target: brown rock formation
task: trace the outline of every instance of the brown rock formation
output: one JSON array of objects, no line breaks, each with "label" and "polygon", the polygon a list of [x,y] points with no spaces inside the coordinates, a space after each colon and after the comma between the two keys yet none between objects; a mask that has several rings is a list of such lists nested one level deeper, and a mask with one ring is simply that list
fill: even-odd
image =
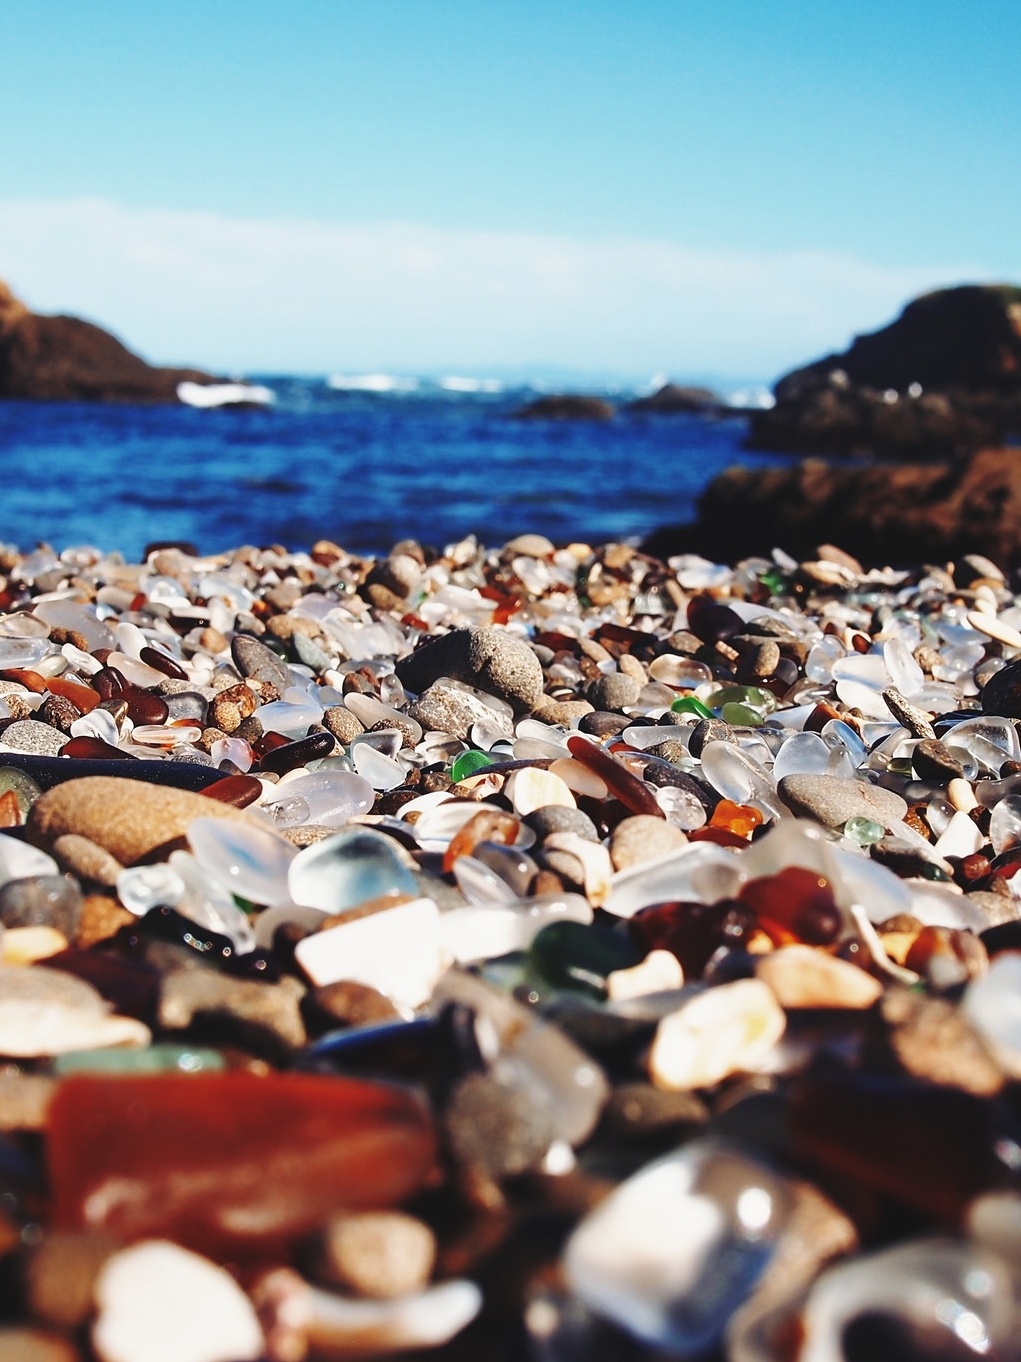
[{"label": "brown rock formation", "polygon": [[844,454],[869,451],[892,457],[919,458],[960,454],[996,442],[1021,429],[1021,287],[966,285],[927,294],[909,303],[897,320],[879,331],[858,337],[845,353],[831,355],[786,375],[775,385],[776,406],[752,416],[749,441],[752,447]]},{"label": "brown rock formation", "polygon": [[511,414],[513,419],[532,420],[609,420],[615,415],[615,409],[611,404],[595,396],[575,394],[552,394],[535,400]]},{"label": "brown rock formation", "polygon": [[213,381],[212,376],[199,370],[154,367],[127,349],[112,334],[93,324],[75,317],[34,315],[0,280],[0,398],[15,398],[143,403],[176,403],[178,383],[188,380],[200,383]]},{"label": "brown rock formation", "polygon": [[1016,449],[984,449],[964,461],[934,464],[831,464],[813,458],[787,468],[731,468],[712,481],[701,497],[697,524],[660,529],[642,547],[660,558],[695,551],[720,561],[734,561],[779,547],[799,558],[813,555],[818,544],[834,543],[870,565],[904,565],[921,561],[942,562],[972,551],[984,554],[1004,567],[1021,565],[1021,457]]},{"label": "brown rock formation", "polygon": [[693,413],[699,414],[718,410],[724,407],[725,403],[719,394],[707,388],[695,386],[686,386],[668,382],[653,393],[629,404],[629,411],[662,414]]}]

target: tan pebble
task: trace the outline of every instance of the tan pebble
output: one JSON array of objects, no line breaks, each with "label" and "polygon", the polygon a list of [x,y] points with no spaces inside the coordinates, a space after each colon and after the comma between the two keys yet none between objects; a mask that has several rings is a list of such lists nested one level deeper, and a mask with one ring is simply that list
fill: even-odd
[{"label": "tan pebble", "polygon": [[524,533],[507,542],[504,546],[503,554],[511,556],[523,556],[535,558],[548,558],[555,552],[555,545],[546,537],[535,533]]},{"label": "tan pebble", "polygon": [[679,961],[671,952],[656,948],[640,963],[630,968],[610,972],[606,981],[607,994],[610,1000],[618,1001],[681,988],[684,982],[683,970]]},{"label": "tan pebble", "polygon": [[1001,1090],[1006,1079],[987,1043],[969,1024],[961,1009],[947,999],[922,995],[906,988],[893,987],[888,991],[880,1011],[888,1029],[889,1047],[903,1068],[917,1078],[962,1089],[981,1097],[992,1097]]},{"label": "tan pebble", "polygon": [[955,777],[950,780],[947,787],[947,793],[949,801],[957,811],[968,813],[978,807],[979,802],[969,781],[961,777]]},{"label": "tan pebble", "polygon": [[51,850],[62,870],[69,872],[86,881],[90,881],[111,888],[115,887],[118,875],[124,867],[116,858],[89,839],[75,834],[67,834],[56,839]]},{"label": "tan pebble", "polygon": [[354,738],[365,731],[364,726],[357,718],[352,711],[340,704],[326,709],[323,715],[323,724],[334,737],[343,744],[350,744]]},{"label": "tan pebble", "polygon": [[662,818],[642,814],[626,818],[617,825],[610,840],[609,850],[614,869],[618,871],[649,861],[676,851],[686,844],[688,839],[682,830]]},{"label": "tan pebble", "polygon": [[230,699],[225,699],[221,696],[217,696],[210,706],[209,717],[213,726],[226,734],[231,734],[239,727],[242,720],[242,716],[239,706]]},{"label": "tan pebble", "polygon": [[826,1007],[865,1009],[871,1007],[884,992],[880,982],[853,963],[839,959],[811,946],[794,944],[760,957],[756,965],[756,977],[766,983],[784,1008],[803,1008]]},{"label": "tan pebble", "polygon": [[512,772],[505,785],[504,792],[518,815],[524,817],[538,809],[550,805],[576,807],[576,801],[566,783],[558,776],[542,769],[532,767]]},{"label": "tan pebble", "polygon": [[786,1018],[772,991],[759,979],[744,979],[714,987],[695,997],[660,1022],[649,1056],[649,1073],[655,1086],[670,1090],[689,1090],[710,1087],[735,1073],[753,1071],[762,1064],[786,1029]]},{"label": "tan pebble", "polygon": [[1021,649],[1021,632],[1000,620],[995,614],[985,610],[977,610],[968,611],[967,619],[972,628],[1007,647],[1014,649]]},{"label": "tan pebble", "polygon": [[378,1298],[399,1297],[422,1289],[428,1283],[436,1259],[436,1240],[431,1229],[420,1220],[398,1211],[377,1211],[335,1217],[325,1225],[322,1241],[321,1271],[328,1280],[360,1296]]},{"label": "tan pebble", "polygon": [[587,637],[583,637],[578,641],[582,654],[598,664],[603,663],[613,662],[612,654],[602,645],[594,639]]},{"label": "tan pebble", "polygon": [[62,933],[51,926],[40,925],[10,928],[3,934],[0,962],[5,965],[30,965],[37,961],[46,959],[68,948],[68,941]]},{"label": "tan pebble", "polygon": [[87,837],[126,865],[183,836],[191,822],[198,817],[213,817],[248,822],[248,816],[241,810],[192,792],[116,777],[97,776],[70,780],[44,793],[29,810],[28,827],[32,838],[46,845],[68,832]]},{"label": "tan pebble", "polygon": [[569,727],[577,719],[588,713],[592,713],[594,708],[589,701],[573,699],[562,700],[543,694],[531,711],[533,717],[550,724],[562,724]]},{"label": "tan pebble", "polygon": [[6,1362],[80,1362],[81,1354],[71,1339],[60,1334],[28,1326],[0,1326],[0,1357]]},{"label": "tan pebble", "polygon": [[584,887],[585,895],[593,906],[600,907],[609,896],[612,867],[608,850],[601,844],[588,841],[573,833],[555,833],[546,837],[543,843],[544,850],[566,854],[577,861],[581,872],[576,878]]},{"label": "tan pebble", "polygon": [[75,943],[78,947],[87,948],[113,937],[121,928],[137,921],[136,917],[122,906],[116,898],[100,894],[89,894],[83,900]]},{"label": "tan pebble", "polygon": [[619,671],[637,681],[640,686],[647,684],[649,678],[646,669],[639,659],[628,653],[623,653],[618,660],[618,667]]},{"label": "tan pebble", "polygon": [[33,1314],[48,1324],[73,1330],[87,1322],[94,1310],[93,1291],[100,1269],[118,1247],[117,1242],[102,1232],[90,1230],[49,1232],[32,1251],[27,1260],[26,1279],[28,1300]]},{"label": "tan pebble", "polygon": [[609,793],[607,785],[599,776],[574,758],[555,759],[548,769],[553,774],[559,777],[575,795],[587,796],[599,800],[605,799]]}]

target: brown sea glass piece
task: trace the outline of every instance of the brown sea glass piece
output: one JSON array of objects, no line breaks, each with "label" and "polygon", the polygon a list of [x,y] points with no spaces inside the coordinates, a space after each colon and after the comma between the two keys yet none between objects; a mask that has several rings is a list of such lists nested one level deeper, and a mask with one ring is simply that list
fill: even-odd
[{"label": "brown sea glass piece", "polygon": [[185,669],[178,664],[176,660],[160,649],[146,646],[139,650],[139,660],[168,676],[177,679],[188,680],[188,674]]},{"label": "brown sea glass piece", "polygon": [[471,855],[477,845],[482,842],[491,841],[506,845],[513,845],[520,829],[520,820],[511,814],[496,810],[480,810],[467,821],[451,840],[444,854],[443,863],[443,873],[451,872],[456,858]]},{"label": "brown sea glass piece", "polygon": [[52,695],[66,699],[71,703],[83,714],[90,712],[100,704],[101,698],[97,691],[88,686],[68,680],[62,677],[54,677],[47,680],[47,688]]},{"label": "brown sea glass piece", "polygon": [[313,760],[331,755],[336,745],[335,737],[330,732],[313,732],[307,736],[267,750],[260,760],[258,766],[258,770],[281,775]]},{"label": "brown sea glass piece", "polygon": [[810,945],[825,946],[836,942],[842,930],[843,922],[828,880],[813,871],[797,866],[788,866],[773,875],[752,880],[743,885],[737,897],[754,912],[758,924],[777,945],[799,942]]},{"label": "brown sea glass piece", "polygon": [[126,683],[119,697],[127,703],[129,717],[134,725],[162,725],[168,717],[169,711],[166,701],[159,695],[136,686]]},{"label": "brown sea glass piece", "polygon": [[247,807],[258,799],[263,791],[263,785],[257,778],[243,774],[226,777],[204,788],[201,792],[204,796],[240,808]]},{"label": "brown sea glass piece", "polygon": [[633,941],[647,951],[664,948],[674,954],[680,962],[686,978],[697,978],[701,976],[709,960],[720,947],[740,948],[755,928],[755,920],[750,909],[735,900],[725,899],[714,904],[674,901],[651,905],[638,911],[628,922],[629,933]]},{"label": "brown sea glass piece", "polygon": [[116,759],[134,760],[132,754],[110,744],[99,738],[92,736],[80,736],[69,739],[60,750],[59,756],[75,758],[99,760]]},{"label": "brown sea glass piece", "polygon": [[650,815],[661,818],[665,817],[653,793],[644,783],[596,743],[578,735],[567,737],[567,745],[571,755],[583,765],[601,777],[613,795],[633,813]]},{"label": "brown sea glass piece", "polygon": [[413,1090],[375,1082],[320,1075],[229,1073],[132,1077],[75,1076],[62,1081],[49,1112],[47,1147],[56,1227],[69,1229],[98,1228],[126,1241],[163,1236],[206,1255],[252,1261],[287,1253],[296,1241],[340,1210],[387,1208],[401,1202],[433,1179],[436,1151],[429,1109]]}]

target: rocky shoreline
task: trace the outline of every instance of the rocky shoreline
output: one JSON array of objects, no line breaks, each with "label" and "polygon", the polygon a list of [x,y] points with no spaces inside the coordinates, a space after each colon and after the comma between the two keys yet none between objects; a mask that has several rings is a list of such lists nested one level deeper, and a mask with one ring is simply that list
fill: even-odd
[{"label": "rocky shoreline", "polygon": [[88,550],[5,552],[0,567],[0,1286],[6,1306],[0,1351],[49,1362],[153,1362],[154,1338],[173,1362],[406,1355],[467,1359],[829,1358],[1019,1356],[1021,985],[1021,598],[997,563],[974,553],[924,566],[866,568],[842,548],[713,559],[522,537],[491,551],[468,539],[438,554],[408,540],[374,561],[322,540],[305,553],[249,546],[209,558],[166,544],[135,565]]}]

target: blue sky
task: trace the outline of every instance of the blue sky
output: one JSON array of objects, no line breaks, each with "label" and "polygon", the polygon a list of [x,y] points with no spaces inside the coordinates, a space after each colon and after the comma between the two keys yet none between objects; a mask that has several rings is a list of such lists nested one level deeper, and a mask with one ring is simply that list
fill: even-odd
[{"label": "blue sky", "polygon": [[35,0],[0,12],[0,274],[37,309],[75,311],[107,324],[150,357],[235,371],[442,370],[471,373],[552,363],[585,372],[766,379],[885,321],[916,291],[965,279],[1021,278],[1021,83],[1016,78],[1021,6],[996,0],[859,0],[856,4],[795,0],[586,0],[290,0],[171,0],[159,7],[130,0]]}]

